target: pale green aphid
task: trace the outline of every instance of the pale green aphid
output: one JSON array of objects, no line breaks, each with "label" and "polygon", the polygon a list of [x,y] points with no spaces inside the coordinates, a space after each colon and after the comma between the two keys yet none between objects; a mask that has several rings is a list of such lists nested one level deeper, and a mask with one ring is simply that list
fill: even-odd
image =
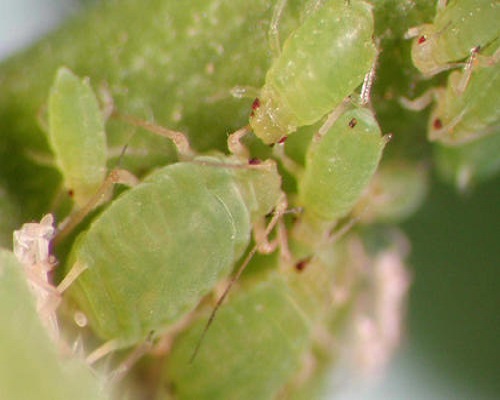
[{"label": "pale green aphid", "polygon": [[254,101],[250,124],[255,134],[266,143],[275,143],[301,126],[313,124],[336,107],[362,83],[365,76],[373,65],[376,53],[372,38],[373,32],[373,19],[370,5],[362,1],[354,0],[347,2],[343,0],[329,0],[314,12],[307,16],[303,24],[296,29],[285,41],[281,53],[272,64],[266,75],[265,82],[259,97]]},{"label": "pale green aphid", "polygon": [[311,348],[315,328],[324,322],[321,318],[331,307],[332,257],[327,264],[318,259],[311,262],[304,271],[298,273],[291,269],[275,271],[251,281],[243,282],[244,289],[232,294],[230,300],[219,312],[217,321],[208,332],[204,344],[200,349],[195,362],[191,364],[185,362],[198,340],[206,322],[203,315],[174,341],[172,351],[167,360],[164,372],[164,385],[176,399],[274,399],[284,385],[300,373],[304,360]]},{"label": "pale green aphid", "polygon": [[119,197],[104,211],[78,239],[71,252],[68,268],[75,265],[86,269],[68,290],[80,310],[84,312],[96,333],[107,342],[102,353],[139,343],[152,333],[159,333],[195,308],[201,298],[212,290],[217,282],[230,273],[235,261],[239,258],[249,243],[252,224],[269,213],[281,197],[280,178],[272,162],[252,166],[230,163],[223,158],[206,157],[170,165],[155,171],[141,183]]},{"label": "pale green aphid", "polygon": [[485,48],[500,37],[500,2],[496,0],[450,0],[446,6],[439,8],[432,24],[427,24],[411,29],[407,35],[415,37],[412,47],[412,60],[417,68],[426,75],[433,75],[447,69],[454,67],[456,63],[468,57],[472,48]]},{"label": "pale green aphid", "polygon": [[433,110],[429,121],[428,134],[430,140],[435,140],[447,145],[458,145],[475,140],[482,136],[500,132],[500,63],[494,58],[498,55],[489,57],[478,56],[477,65],[471,65],[471,70],[459,71],[454,71],[450,74],[446,88],[435,90],[436,104]]},{"label": "pale green aphid", "polygon": [[328,127],[328,122],[321,128],[325,131],[314,138],[306,156],[305,169],[298,179],[298,203],[304,210],[303,221],[312,227],[317,227],[337,221],[349,213],[367,186],[377,167],[387,140],[381,133],[379,126],[370,109],[357,107],[343,112],[338,118],[334,116],[332,125]]},{"label": "pale green aphid", "polygon": [[65,188],[70,192],[78,208],[85,206],[96,192],[104,180],[107,172],[106,167],[106,141],[104,125],[104,117],[99,107],[98,101],[87,79],[81,79],[72,73],[68,68],[62,67],[57,72],[54,84],[51,89],[48,104],[48,137],[55,156],[55,161],[62,174]]}]

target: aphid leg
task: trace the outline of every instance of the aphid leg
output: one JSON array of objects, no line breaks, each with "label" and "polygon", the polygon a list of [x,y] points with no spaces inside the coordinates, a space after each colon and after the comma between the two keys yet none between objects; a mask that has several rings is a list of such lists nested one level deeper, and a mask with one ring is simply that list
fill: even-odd
[{"label": "aphid leg", "polygon": [[457,87],[457,92],[459,95],[463,94],[467,87],[469,82],[475,65],[477,60],[477,56],[480,48],[481,47],[477,46],[472,48],[470,52],[470,56],[465,64],[463,73],[461,78]]},{"label": "aphid leg", "polygon": [[[257,240],[261,239],[260,235],[256,239],[256,244],[249,252],[245,258],[237,271],[230,280],[224,291],[217,301],[206,323],[195,348],[190,358],[190,363],[192,363],[198,353],[207,332],[214,320],[217,312],[226,298],[233,286],[239,279],[253,257],[262,245]],[[267,238],[276,225],[280,220],[285,212],[287,207],[287,202],[285,194],[283,194],[277,205],[273,215],[264,232],[263,237]]]},{"label": "aphid leg", "polygon": [[445,9],[447,4],[447,0],[438,0],[436,6],[436,11],[437,13]]},{"label": "aphid leg", "polygon": [[115,184],[123,184],[129,186],[135,186],[138,182],[136,177],[128,171],[121,169],[113,169],[104,181],[96,193],[83,208],[82,208],[62,222],[58,228],[59,230],[54,239],[54,245],[56,245],[62,241],[89,213],[108,197],[110,191]]},{"label": "aphid leg", "polygon": [[330,129],[336,121],[344,112],[348,106],[351,102],[351,98],[348,96],[343,100],[341,104],[336,107],[328,116],[325,122],[319,129],[316,133],[313,138],[314,143],[320,142],[323,137]]},{"label": "aphid leg", "polygon": [[360,95],[360,105],[365,105],[369,103],[371,98],[371,92],[375,76],[375,69],[376,59],[370,70],[365,76],[364,79]]},{"label": "aphid leg", "polygon": [[281,53],[281,47],[279,35],[279,23],[281,19],[284,8],[286,6],[287,0],[278,0],[274,8],[273,13],[268,32],[268,40],[271,51],[274,57],[277,58]]},{"label": "aphid leg", "polygon": [[119,340],[113,339],[106,342],[88,355],[85,360],[88,365],[92,365],[99,360],[105,356],[120,348]]},{"label": "aphid leg", "polygon": [[412,100],[405,97],[401,97],[398,99],[400,104],[405,108],[414,111],[420,111],[426,108],[435,98],[436,93],[434,89],[429,89],[420,96]]},{"label": "aphid leg", "polygon": [[[287,207],[286,197],[283,195],[276,207],[271,220],[266,227],[264,219],[262,219],[254,224],[253,229],[253,233],[258,252],[264,254],[272,253],[277,247],[283,244],[282,240],[286,239],[286,236],[283,236],[283,233],[279,233],[275,239],[271,241],[269,239],[269,235],[277,224],[279,229],[280,227],[279,221],[281,221]],[[289,246],[285,245],[286,249]],[[282,224],[281,227],[285,228]]]},{"label": "aphid leg", "polygon": [[176,147],[181,160],[190,160],[194,158],[195,154],[191,148],[188,140],[184,133],[172,130],[156,124],[128,115],[121,114],[115,111],[113,116],[137,127],[142,128],[151,132],[170,139]]},{"label": "aphid leg", "polygon": [[119,365],[110,375],[109,380],[111,384],[115,384],[123,379],[124,377],[141,357],[150,352],[153,346],[153,331],[148,336],[143,343],[139,344]]},{"label": "aphid leg", "polygon": [[76,262],[57,287],[58,294],[62,294],[87,268],[88,267],[84,264],[83,264]]},{"label": "aphid leg", "polygon": [[251,130],[250,126],[248,125],[229,135],[227,142],[227,145],[230,152],[239,158],[246,160],[250,160],[250,154],[248,149],[241,143],[241,139],[248,134]]},{"label": "aphid leg", "polygon": [[284,168],[294,176],[299,177],[303,172],[303,167],[288,156],[285,151],[285,143],[281,143],[277,142],[273,147],[273,155],[280,161]]}]

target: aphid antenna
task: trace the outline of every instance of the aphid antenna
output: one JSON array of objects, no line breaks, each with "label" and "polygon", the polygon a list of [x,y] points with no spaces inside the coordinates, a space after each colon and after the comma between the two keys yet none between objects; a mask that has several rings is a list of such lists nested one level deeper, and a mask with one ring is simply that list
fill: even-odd
[{"label": "aphid antenna", "polygon": [[188,140],[184,133],[166,128],[162,126],[130,115],[124,114],[114,110],[112,116],[112,117],[123,121],[133,126],[138,127],[167,138],[171,140],[176,147],[180,160],[189,160],[194,159],[195,153],[192,149]]},{"label": "aphid antenna", "polygon": [[269,45],[271,52],[275,58],[279,57],[281,53],[281,46],[279,34],[279,24],[282,17],[283,11],[286,5],[287,0],[278,0],[274,8],[273,13],[269,27],[268,34],[268,39]]},{"label": "aphid antenna", "polygon": [[[218,311],[234,285],[239,279],[253,257],[259,249],[260,244],[256,243],[246,256],[241,265],[237,271],[230,280],[222,294],[217,301],[206,323],[190,358],[189,363],[193,363],[200,349],[208,330],[212,324]],[[274,214],[271,220],[268,224],[265,230],[265,235],[268,236],[280,220],[287,207],[287,203],[285,195],[283,194],[274,212]]]}]

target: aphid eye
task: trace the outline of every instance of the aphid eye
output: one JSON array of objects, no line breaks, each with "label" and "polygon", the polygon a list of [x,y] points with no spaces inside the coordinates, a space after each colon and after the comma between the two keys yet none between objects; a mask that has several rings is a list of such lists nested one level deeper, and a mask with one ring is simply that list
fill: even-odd
[{"label": "aphid eye", "polygon": [[303,272],[309,264],[311,260],[309,256],[308,258],[298,261],[295,265],[295,270],[300,273],[301,272]]},{"label": "aphid eye", "polygon": [[259,159],[257,158],[253,158],[248,161],[249,166],[250,165],[260,165],[262,161]]},{"label": "aphid eye", "polygon": [[440,118],[436,118],[433,122],[433,128],[437,130],[442,129],[443,126],[442,121]]},{"label": "aphid eye", "polygon": [[252,107],[252,113],[251,111],[250,117],[254,117],[255,113],[255,112],[259,107],[260,109],[260,102],[259,98],[255,98],[252,104],[251,109]]},{"label": "aphid eye", "polygon": [[68,196],[71,198],[75,197],[74,196],[74,190],[71,189],[67,191]]},{"label": "aphid eye", "polygon": [[425,35],[421,35],[423,36],[420,36],[418,40],[418,44],[422,44],[426,42],[427,40],[426,36]]},{"label": "aphid eye", "polygon": [[357,121],[356,118],[352,118],[349,122],[348,126],[351,128],[353,128],[357,125]]},{"label": "aphid eye", "polygon": [[253,102],[251,107],[253,111],[257,110],[260,106],[260,102],[259,98],[255,98]]}]

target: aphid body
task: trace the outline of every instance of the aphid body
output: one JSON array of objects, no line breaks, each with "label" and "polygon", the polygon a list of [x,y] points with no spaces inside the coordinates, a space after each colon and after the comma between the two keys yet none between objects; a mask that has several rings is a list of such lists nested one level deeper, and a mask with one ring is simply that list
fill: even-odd
[{"label": "aphid body", "polygon": [[303,24],[296,29],[285,41],[280,55],[275,59],[267,73],[258,102],[254,102],[253,109],[250,119],[250,124],[256,135],[266,143],[275,143],[301,126],[313,124],[338,105],[360,85],[373,64],[376,53],[372,38],[373,30],[373,19],[370,5],[361,1],[349,1],[331,0],[306,18]]},{"label": "aphid body", "polygon": [[450,68],[450,63],[454,63],[462,60],[469,56],[471,49],[476,47],[485,48],[500,37],[500,2],[496,0],[451,0],[444,8],[438,11],[432,24],[427,24],[411,29],[415,32],[411,36],[416,35],[412,47],[412,57],[414,65],[423,73],[427,75],[433,75],[439,72]]},{"label": "aphid body", "polygon": [[104,118],[97,99],[87,79],[81,79],[72,73],[69,69],[62,67],[57,72],[55,81],[51,89],[48,105],[48,135],[49,141],[55,155],[55,161],[62,174],[65,188],[72,193],[72,197],[78,207],[83,207],[95,193],[104,180],[107,172],[106,167],[106,140],[104,126]]},{"label": "aphid body", "polygon": [[378,165],[386,140],[381,134],[380,128],[371,111],[366,108],[353,108],[340,115],[319,140],[313,141],[306,156],[305,169],[298,182],[298,202],[304,209],[304,219],[314,226],[333,222],[347,215],[366,188]]},{"label": "aphid body", "polygon": [[428,130],[430,140],[436,140],[447,145],[457,145],[472,141],[482,136],[497,132],[500,130],[500,72],[500,64],[496,62],[491,65],[477,65],[472,69],[470,78],[464,90],[460,90],[463,75],[468,72],[454,71],[449,75],[447,87],[436,91],[436,104],[430,118]]},{"label": "aphid body", "polygon": [[245,289],[231,295],[230,301],[221,308],[217,321],[208,333],[195,361],[191,364],[185,363],[200,336],[206,317],[202,316],[175,339],[172,352],[166,362],[164,379],[175,398],[219,399],[271,399],[300,371],[304,358],[310,350],[314,339],[315,327],[325,322],[321,319],[331,308],[331,287],[333,258],[329,256],[328,263],[318,259],[311,261],[305,270],[298,273],[293,269],[280,269],[243,283]]},{"label": "aphid body", "polygon": [[270,212],[280,197],[280,179],[273,162],[253,167],[224,163],[224,159],[205,157],[164,167],[153,173],[141,183],[119,197],[105,210],[77,240],[70,256],[69,266],[78,265],[86,269],[68,291],[100,337],[114,342],[114,348],[136,344],[153,332],[159,332],[194,308],[203,296],[210,292],[219,280],[230,273],[234,263],[242,254],[249,242],[252,223]]}]

